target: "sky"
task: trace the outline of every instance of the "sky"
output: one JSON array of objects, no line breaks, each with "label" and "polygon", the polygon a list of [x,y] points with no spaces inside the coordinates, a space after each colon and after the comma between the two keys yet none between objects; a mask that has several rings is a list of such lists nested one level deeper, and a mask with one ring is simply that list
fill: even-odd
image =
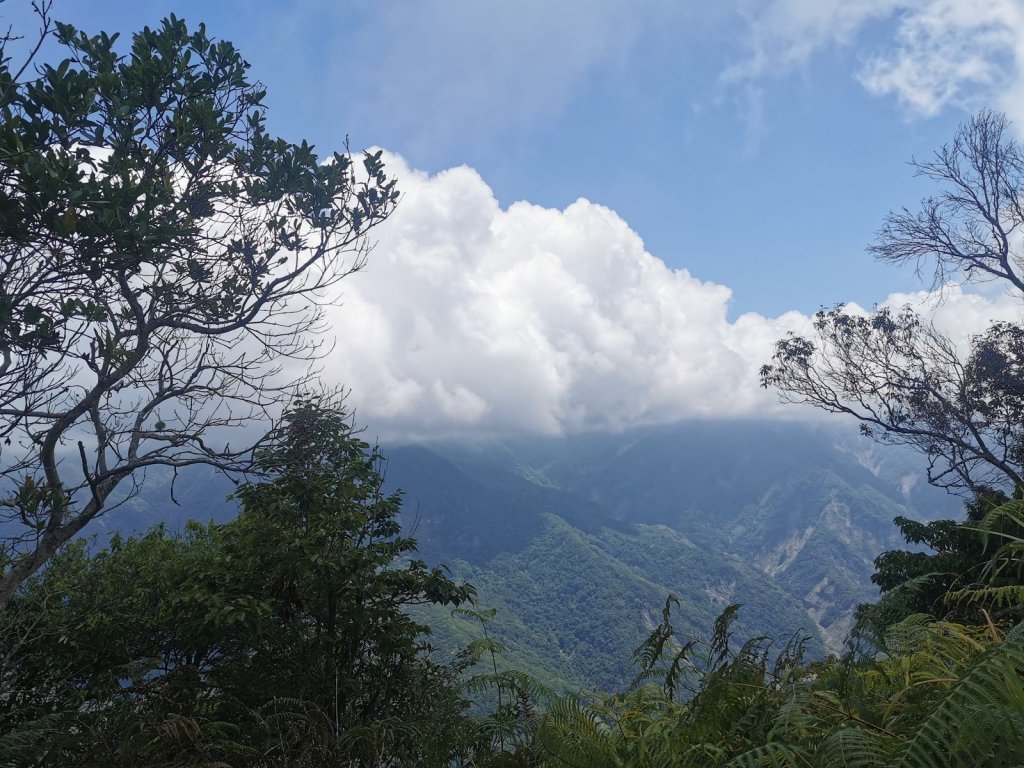
[{"label": "sky", "polygon": [[[810,313],[833,304],[929,303],[913,270],[874,263],[865,251],[886,214],[933,191],[906,163],[930,155],[979,107],[1005,111],[1024,135],[1024,0],[558,0],[391,0],[205,0],[55,0],[53,15],[87,30],[129,33],[172,12],[237,45],[267,89],[269,128],[289,140],[309,139],[324,151],[381,147],[404,195],[397,214],[374,233],[378,242],[365,271],[345,281],[340,303],[328,313],[338,343],[325,365],[325,378],[349,387],[359,418],[382,435],[407,437],[524,431],[547,433],[619,428],[696,416],[792,416],[757,386],[756,371],[782,333],[807,330]],[[994,318],[1018,318],[1020,303],[1015,298],[953,290],[939,308],[939,321],[960,332],[979,331]],[[0,16],[18,32],[31,29],[27,0],[5,0]]]}]

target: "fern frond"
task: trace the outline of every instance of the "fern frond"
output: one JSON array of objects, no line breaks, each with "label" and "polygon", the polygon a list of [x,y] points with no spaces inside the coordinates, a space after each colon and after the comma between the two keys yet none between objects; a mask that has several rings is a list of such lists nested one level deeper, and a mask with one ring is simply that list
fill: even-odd
[{"label": "fern frond", "polygon": [[616,745],[609,732],[609,726],[598,713],[575,696],[561,698],[552,702],[549,710],[537,732],[537,743],[552,763],[573,768],[598,768],[616,766]]},{"label": "fern frond", "polygon": [[1018,542],[1019,538],[1014,531],[1024,527],[1024,501],[1017,499],[1013,499],[996,506],[987,513],[977,527],[966,529],[976,531],[982,535],[983,542],[987,545],[991,537],[1012,543]]},{"label": "fern frond", "polygon": [[675,595],[670,594],[666,599],[662,612],[662,622],[654,628],[649,635],[633,652],[633,663],[640,668],[642,673],[650,670],[662,656],[667,642],[671,639],[674,633],[674,629],[671,623],[671,610],[673,605],[678,607],[680,603]]},{"label": "fern frond", "polygon": [[485,623],[494,619],[497,613],[497,609],[493,607],[486,609],[476,609],[464,607],[456,607],[451,610],[450,614],[454,617],[461,617],[471,619]]},{"label": "fern frond", "polygon": [[822,740],[814,754],[812,765],[823,768],[827,766],[841,766],[845,768],[875,768],[888,764],[900,744],[899,740],[879,732],[856,726],[835,730]]},{"label": "fern frond", "polygon": [[767,744],[755,747],[735,757],[725,764],[725,768],[809,768],[813,766],[817,768],[817,764],[811,762],[810,757],[800,748],[777,742],[772,742]]},{"label": "fern frond", "polygon": [[1024,605],[1024,585],[1004,585],[1002,586],[975,586],[950,591],[944,598],[948,603],[964,605],[974,607],[984,607],[998,610]]},{"label": "fern frond", "polygon": [[65,735],[71,724],[66,713],[54,713],[42,716],[15,729],[0,733],[0,766],[30,765],[48,751],[53,745],[54,741]]},{"label": "fern frond", "polygon": [[735,603],[726,606],[715,620],[709,649],[708,662],[709,669],[714,669],[721,665],[728,658],[732,632],[732,626],[738,614],[741,604]]},{"label": "fern frond", "polygon": [[480,637],[471,641],[466,645],[465,650],[469,657],[472,663],[478,662],[485,657],[492,655],[500,655],[506,652],[506,647],[500,642],[489,637]]},{"label": "fern frond", "polygon": [[1000,645],[995,645],[972,662],[952,686],[941,702],[919,725],[916,734],[904,747],[896,768],[945,768],[950,765],[1001,766],[1024,760],[1024,733],[1021,729],[1024,716],[1024,623],[1015,626]]}]

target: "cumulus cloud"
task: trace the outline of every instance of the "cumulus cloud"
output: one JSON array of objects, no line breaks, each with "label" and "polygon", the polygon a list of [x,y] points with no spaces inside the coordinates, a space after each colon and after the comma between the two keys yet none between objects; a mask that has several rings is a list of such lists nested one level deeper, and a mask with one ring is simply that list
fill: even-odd
[{"label": "cumulus cloud", "polygon": [[[752,313],[728,320],[729,289],[672,268],[645,250],[642,240],[614,211],[581,198],[561,211],[520,202],[502,209],[485,181],[470,167],[455,168],[432,176],[410,169],[400,157],[388,156],[389,168],[402,180],[403,198],[395,216],[377,231],[378,243],[365,270],[344,282],[341,302],[329,312],[338,342],[324,373],[349,388],[359,420],[381,435],[405,437],[522,432],[552,434],[665,422],[691,417],[791,416],[795,413],[757,385],[757,368],[769,357],[773,342],[789,331],[808,332],[811,319],[794,311],[773,319]],[[987,299],[952,288],[941,308],[957,331],[984,327],[992,317],[1016,310],[1020,302]],[[926,303],[928,294],[891,297],[894,302]]]},{"label": "cumulus cloud", "polygon": [[1024,305],[1019,294],[1012,292],[992,292],[984,293],[969,291],[958,285],[948,285],[938,292],[921,291],[910,293],[892,293],[880,305],[894,308],[909,305],[932,322],[941,331],[962,345],[966,344],[972,336],[981,333],[996,321],[1024,322]]},{"label": "cumulus cloud", "polygon": [[[750,83],[769,75],[786,73],[804,65],[823,49],[865,43],[861,51],[872,50],[855,74],[860,83],[873,94],[895,96],[913,115],[932,116],[951,105],[969,110],[990,104],[1008,113],[1024,131],[1024,4],[1019,0],[771,0],[744,14],[747,21],[746,54],[723,75],[727,82]],[[872,38],[866,41],[865,31],[874,25]]]}]

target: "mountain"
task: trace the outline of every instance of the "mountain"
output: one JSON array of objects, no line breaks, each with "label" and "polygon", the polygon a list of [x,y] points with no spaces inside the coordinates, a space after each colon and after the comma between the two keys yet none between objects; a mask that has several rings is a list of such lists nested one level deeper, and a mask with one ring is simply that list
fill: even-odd
[{"label": "mountain", "polygon": [[[857,603],[876,596],[870,581],[873,558],[886,549],[904,545],[891,521],[897,514],[926,519],[960,516],[960,501],[926,485],[918,457],[863,441],[851,428],[784,423],[703,421],[631,430],[625,433],[397,446],[387,449],[387,487],[404,491],[403,525],[418,538],[420,557],[476,584],[482,606],[498,609],[487,630],[508,648],[506,663],[523,668],[562,688],[619,687],[630,679],[630,652],[656,623],[669,593],[681,598],[673,619],[684,635],[706,635],[716,615],[730,602],[742,602],[740,635],[766,634],[784,642],[796,631],[805,631],[812,654],[840,649]],[[139,529],[159,519],[178,529],[188,517],[223,519],[233,513],[229,482],[202,470],[180,477],[174,487],[181,506],[168,503],[170,477],[150,472],[141,495],[104,519],[109,527]],[[420,616],[434,628],[434,645],[449,653],[480,633],[471,620],[428,609]]]},{"label": "mountain", "polygon": [[[832,651],[841,649],[856,605],[878,594],[870,582],[874,558],[884,550],[905,545],[891,520],[900,514],[924,519],[960,516],[961,501],[926,484],[924,466],[915,454],[870,443],[846,425],[704,421],[632,430],[622,434],[463,443],[450,442],[391,451],[391,481],[407,490],[423,521],[417,533],[427,557],[473,563],[479,580],[503,540],[511,551],[522,552],[524,540],[539,536],[538,516],[546,511],[585,531],[595,546],[642,577],[684,597],[693,608],[696,626],[707,626],[695,596],[746,603],[745,614],[780,591],[788,600],[778,606],[797,604],[804,615],[802,623]],[[453,470],[489,496],[455,512],[431,491],[431,473],[420,470],[425,452],[448,461],[446,488],[466,487]],[[660,551],[661,557],[689,562],[699,553],[706,576],[668,583],[655,560],[638,545],[655,531],[676,535],[675,550]],[[761,598],[748,599],[737,585],[745,580],[726,574],[729,562],[747,569],[743,577],[763,590]],[[492,538],[466,547],[461,532],[484,528]],[[779,627],[768,624],[756,629],[779,637]],[[787,619],[790,630],[802,625]],[[473,520],[494,522],[475,526]]]},{"label": "mountain", "polygon": [[[771,634],[784,639],[801,627],[807,631],[813,653],[825,650],[801,605],[739,557],[723,555],[701,547],[667,526],[640,524],[615,519],[586,498],[495,469],[476,477],[430,449],[416,447],[391,450],[387,477],[392,487],[405,489],[405,523],[418,539],[420,555],[432,563],[446,563],[455,575],[476,585],[480,604],[498,609],[490,631],[509,649],[509,664],[527,670],[560,688],[619,687],[629,682],[629,655],[660,618],[660,610],[671,593],[683,601],[675,622],[683,634],[704,634],[723,607],[732,600],[746,603],[741,629],[752,634]],[[437,646],[453,649],[479,631],[465,622],[435,610],[421,615],[434,627]]]}]

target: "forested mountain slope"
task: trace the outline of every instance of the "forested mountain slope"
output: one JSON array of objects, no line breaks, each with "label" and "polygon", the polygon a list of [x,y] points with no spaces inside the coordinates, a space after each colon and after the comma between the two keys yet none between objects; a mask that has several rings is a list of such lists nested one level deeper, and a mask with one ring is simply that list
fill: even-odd
[{"label": "forested mountain slope", "polygon": [[[420,544],[420,554],[430,562],[446,562],[458,577],[469,579],[477,588],[481,605],[498,608],[490,630],[509,650],[507,661],[559,686],[588,688],[597,685],[609,690],[629,683],[628,657],[654,624],[668,593],[678,594],[683,602],[679,626],[694,633],[706,631],[728,600],[746,603],[744,630],[785,636],[802,627],[815,637],[811,648],[822,649],[816,630],[797,602],[738,557],[722,555],[697,545],[666,526],[631,523],[609,517],[595,504],[565,491],[537,485],[513,475],[491,477],[492,484],[485,486],[427,448],[417,447],[391,451],[388,472],[389,482],[406,489],[405,515]],[[439,647],[454,648],[480,629],[438,613],[430,617]]]},{"label": "forested mountain slope", "polygon": [[[405,492],[403,523],[417,537],[420,555],[430,563],[443,563],[478,587],[481,605],[499,609],[490,630],[509,647],[509,661],[560,685],[616,687],[630,677],[625,662],[671,592],[681,597],[680,626],[704,635],[725,603],[743,602],[741,635],[766,634],[782,639],[802,628],[812,636],[811,651],[839,648],[856,604],[877,594],[869,580],[874,556],[885,549],[904,545],[891,521],[898,514],[929,518],[960,515],[959,500],[924,485],[922,468],[910,456],[861,441],[852,430],[754,422],[696,422],[609,435],[386,447],[388,486]],[[138,529],[163,518],[174,528],[190,517],[224,519],[234,507],[224,499],[232,486],[223,480],[199,470],[179,478],[174,488],[180,507],[167,503],[169,477],[149,476],[142,496],[107,517],[107,526]],[[446,650],[479,633],[468,621],[434,614],[435,644]]]},{"label": "forested mountain slope", "polygon": [[657,610],[668,591],[680,595],[685,607],[679,614],[702,632],[725,602],[744,602],[744,631],[783,637],[802,627],[836,650],[842,645],[856,604],[877,594],[869,579],[876,554],[904,544],[891,520],[899,514],[929,518],[960,515],[960,501],[926,485],[914,456],[869,444],[849,429],[750,422],[695,422],[620,434],[414,446],[390,450],[389,483],[406,491],[406,513],[428,560],[446,562],[479,585],[483,602],[500,608],[494,631],[512,646],[514,657],[539,651],[555,635],[560,655],[542,651],[539,659],[559,659],[559,675],[575,679],[573,648],[592,657],[585,664],[594,682],[614,685],[630,642],[617,627],[638,628],[637,616]]}]

